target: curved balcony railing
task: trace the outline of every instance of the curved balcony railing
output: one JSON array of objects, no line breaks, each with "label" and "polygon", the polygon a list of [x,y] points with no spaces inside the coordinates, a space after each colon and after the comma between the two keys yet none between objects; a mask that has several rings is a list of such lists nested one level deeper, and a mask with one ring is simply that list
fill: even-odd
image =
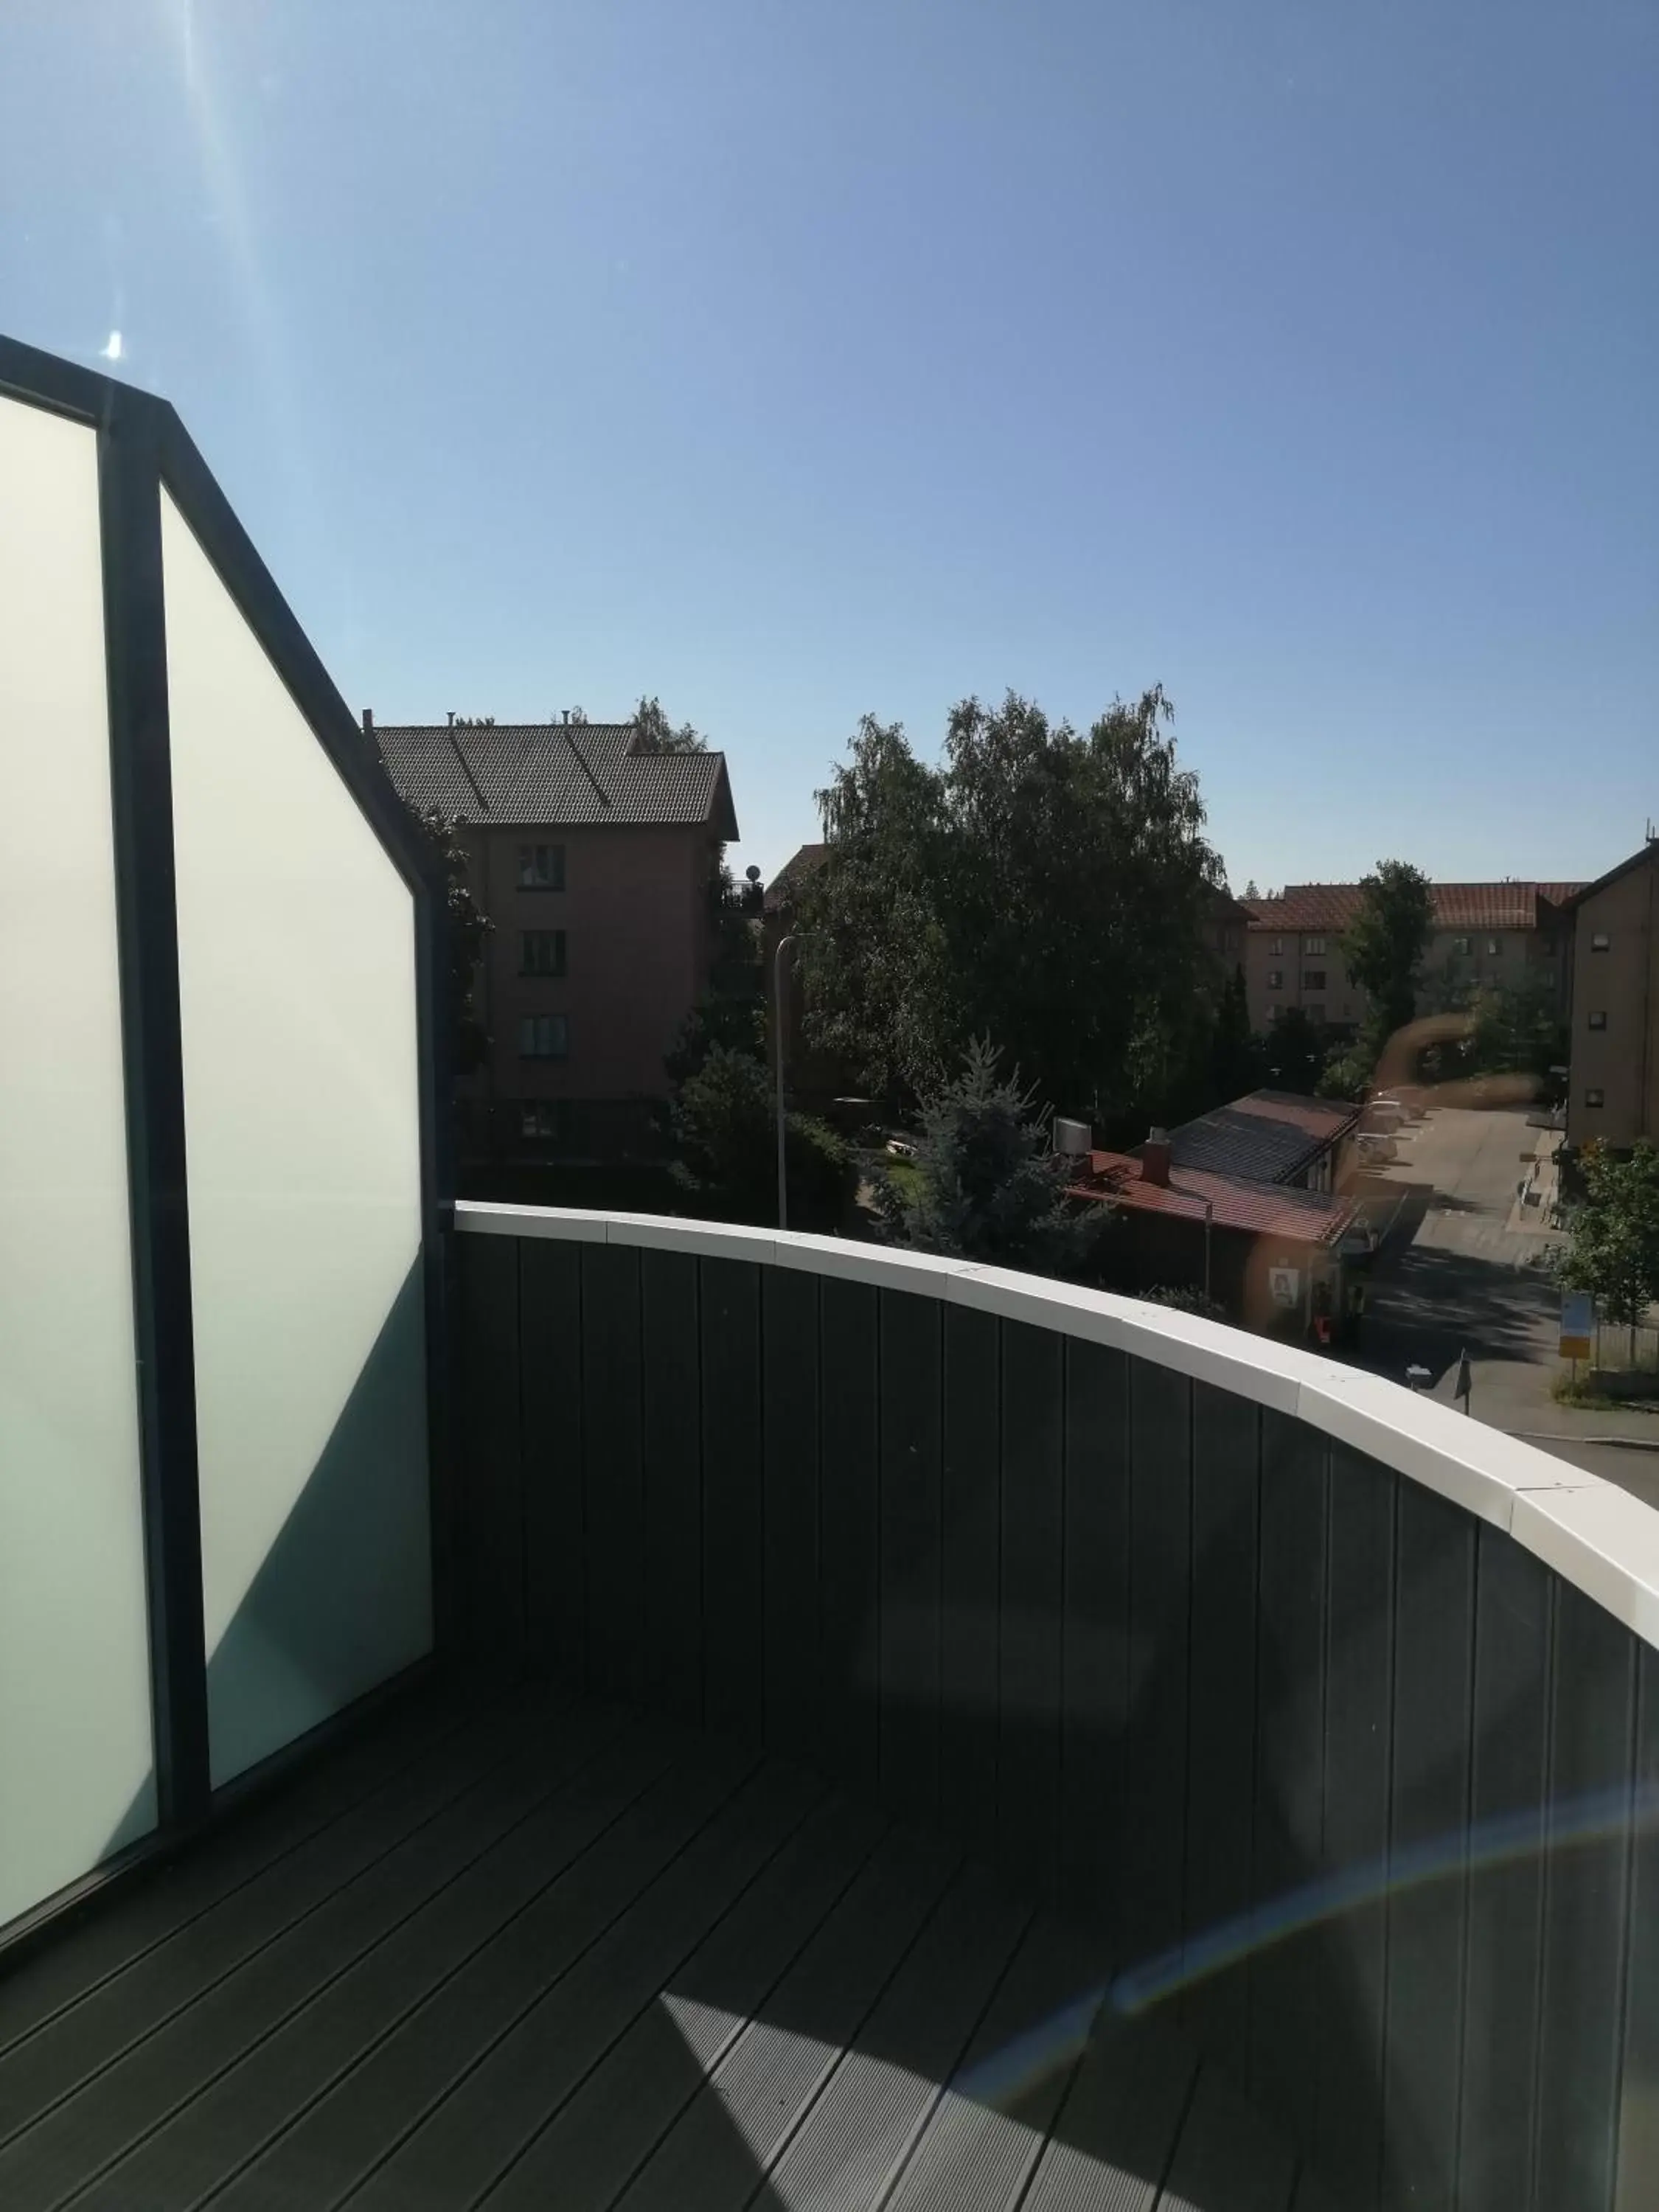
[{"label": "curved balcony railing", "polygon": [[473,1639],[691,1721],[746,1732],[967,1841],[1009,1875],[1109,1928],[1117,2005],[1165,2008],[1290,2131],[1342,2203],[1589,2212],[1659,2203],[1659,1516],[1626,1494],[1399,1387],[1217,1324],[1039,1279],[824,1239],[659,1218],[464,1204],[458,1209],[463,1459],[458,1577]]}]

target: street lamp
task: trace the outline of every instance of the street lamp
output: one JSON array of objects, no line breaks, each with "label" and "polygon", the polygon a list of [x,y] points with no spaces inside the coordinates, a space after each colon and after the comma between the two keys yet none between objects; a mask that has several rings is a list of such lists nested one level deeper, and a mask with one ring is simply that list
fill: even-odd
[{"label": "street lamp", "polygon": [[773,979],[773,1023],[775,1044],[777,1193],[778,1225],[781,1230],[787,1230],[785,1085],[785,1044],[783,1022],[783,954],[802,937],[823,934],[819,932],[799,931],[784,935],[775,950]]},{"label": "street lamp", "polygon": [[1204,1293],[1206,1302],[1212,1299],[1212,1240],[1213,1213],[1213,1200],[1206,1195],[1171,1182],[1169,1187],[1181,1194],[1194,1198],[1205,1208]]}]

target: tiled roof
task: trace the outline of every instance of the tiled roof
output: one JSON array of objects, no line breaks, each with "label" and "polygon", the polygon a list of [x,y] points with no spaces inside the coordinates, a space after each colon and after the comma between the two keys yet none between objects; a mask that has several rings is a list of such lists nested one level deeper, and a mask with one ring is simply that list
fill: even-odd
[{"label": "tiled roof", "polygon": [[805,843],[775,872],[766,890],[763,904],[768,911],[775,911],[789,903],[802,880],[823,866],[829,849],[826,842]]},{"label": "tiled roof", "polygon": [[1095,1152],[1090,1155],[1091,1178],[1071,1187],[1073,1196],[1103,1200],[1139,1211],[1173,1213],[1202,1222],[1206,1198],[1211,1201],[1215,1226],[1325,1246],[1334,1244],[1352,1221],[1356,1210],[1353,1201],[1198,1170],[1179,1171],[1179,1188],[1145,1182],[1140,1159],[1118,1153]]},{"label": "tiled roof", "polygon": [[1294,1094],[1265,1090],[1252,1093],[1170,1130],[1171,1161],[1177,1169],[1193,1168],[1267,1184],[1284,1183],[1303,1169],[1357,1119],[1358,1109],[1349,1103],[1317,1100]]},{"label": "tiled roof", "polygon": [[543,725],[376,726],[372,732],[394,785],[407,800],[464,820],[557,827],[596,823],[640,825],[708,823],[718,836],[730,840],[738,835],[723,754],[717,752],[661,754],[637,751],[635,724],[552,724]]},{"label": "tiled roof", "polygon": [[[1505,881],[1492,883],[1437,884],[1431,885],[1436,927],[1442,929],[1526,929],[1539,926],[1538,902],[1559,906],[1583,887],[1577,884]],[[1279,932],[1342,931],[1352,922],[1364,892],[1359,884],[1288,885],[1278,898],[1246,901],[1253,929]]]}]

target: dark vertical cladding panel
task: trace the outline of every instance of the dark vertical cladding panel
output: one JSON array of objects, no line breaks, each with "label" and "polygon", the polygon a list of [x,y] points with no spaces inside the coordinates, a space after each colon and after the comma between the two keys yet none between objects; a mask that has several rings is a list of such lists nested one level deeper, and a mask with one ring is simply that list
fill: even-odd
[{"label": "dark vertical cladding panel", "polygon": [[1054,1333],[1012,1322],[1003,1322],[1002,1477],[999,1779],[1000,1856],[1017,1879],[1040,1893],[1051,1893],[1056,1882],[1059,1821],[1063,1613],[1064,1340]]},{"label": "dark vertical cladding panel", "polygon": [[[580,1247],[544,1237],[520,1239],[520,1341],[527,1652],[532,1662],[578,1682],[583,1677],[586,1619],[583,1510],[583,1455]],[[459,1240],[463,1245],[506,1243],[504,1239],[469,1236]]]},{"label": "dark vertical cladding panel", "polygon": [[872,1287],[825,1277],[821,1284],[822,1442],[820,1492],[820,1688],[826,1761],[836,1779],[873,1793],[878,1783],[878,1530],[877,1406],[878,1393],[877,1293]]},{"label": "dark vertical cladding panel", "polygon": [[819,1382],[818,1370],[819,1283],[810,1273],[772,1267],[763,1274],[764,1476],[765,1735],[769,1744],[779,1750],[808,1757],[818,1736],[817,1665]]},{"label": "dark vertical cladding panel", "polygon": [[759,1266],[751,1262],[706,1258],[700,1261],[703,1390],[703,1542],[705,1717],[708,1726],[758,1737],[762,1728],[764,1654],[762,1576],[764,1537],[762,1462]]},{"label": "dark vertical cladding panel", "polygon": [[1395,1602],[1394,1722],[1383,2118],[1389,2198],[1448,2212],[1455,2202],[1462,2033],[1472,1694],[1471,1672],[1476,1523],[1468,1513],[1409,1481],[1400,1487]]},{"label": "dark vertical cladding panel", "polygon": [[1328,1450],[1322,1436],[1288,1416],[1266,1411],[1261,1417],[1255,1799],[1253,1833],[1253,1898],[1267,1941],[1253,1948],[1249,1975],[1251,2089],[1264,2107],[1305,2145],[1314,2138],[1321,2055],[1322,1943],[1316,1929],[1297,1928],[1297,1900],[1319,1880],[1323,1863]]},{"label": "dark vertical cladding panel", "polygon": [[1577,2212],[1604,2212],[1612,2204],[1627,1919],[1631,1781],[1637,1649],[1631,1633],[1576,1589],[1563,1583],[1559,1590],[1553,1663],[1544,1966],[1535,2203],[1539,2210],[1571,2204]]},{"label": "dark vertical cladding panel", "polygon": [[1479,1533],[1472,1750],[1471,1837],[1458,2203],[1461,2212],[1527,2212],[1531,2182],[1539,2032],[1544,1812],[1553,1577],[1542,1565],[1498,1529],[1483,1525]]},{"label": "dark vertical cladding panel", "polygon": [[1000,1324],[994,1316],[946,1304],[945,1309],[944,1437],[942,1485],[941,1819],[947,1830],[987,1859],[994,1856],[996,1837],[1000,1512]]},{"label": "dark vertical cladding panel", "polygon": [[1326,1764],[1325,1852],[1328,1874],[1339,1880],[1377,1878],[1366,1898],[1325,1923],[1317,2162],[1357,2209],[1376,2203],[1381,2185],[1382,2047],[1385,1996],[1386,1917],[1381,1893],[1387,1862],[1393,1664],[1393,1575],[1397,1480],[1388,1470],[1338,1448],[1331,1454]]},{"label": "dark vertical cladding panel", "polygon": [[698,1261],[689,1252],[645,1249],[641,1253],[644,1587],[643,1694],[653,1707],[696,1725],[702,1719],[702,1485]]},{"label": "dark vertical cladding panel", "polygon": [[1187,1791],[1188,1828],[1184,1937],[1190,1983],[1185,2008],[1188,2027],[1205,2047],[1243,2068],[1249,2045],[1248,1965],[1243,1960],[1211,1972],[1209,1949],[1224,1930],[1241,1925],[1249,1910],[1254,1812],[1257,1577],[1261,1423],[1257,1408],[1225,1391],[1194,1384],[1191,1678]]},{"label": "dark vertical cladding panel", "polygon": [[641,1439],[641,1251],[630,1247],[589,1245],[582,1247],[584,1509],[587,1559],[587,1679],[595,1688],[610,1696],[633,1699],[641,1694],[644,1577]]},{"label": "dark vertical cladding panel", "polygon": [[904,1816],[930,1821],[938,1816],[939,1674],[940,1478],[943,1301],[884,1291],[879,1294],[880,1368],[879,1437],[881,1787],[884,1802]]},{"label": "dark vertical cladding panel", "polygon": [[1129,1454],[1128,1449],[1128,1360],[1121,1352],[1073,1340],[1066,1344],[1060,1864],[1061,1894],[1066,1905],[1098,1917],[1109,1912],[1121,1893],[1122,1755],[1129,1682],[1128,1599]]},{"label": "dark vertical cladding panel", "polygon": [[1659,2202],[1659,1652],[1643,1645],[1638,1653],[1638,1707],[1635,1772],[1635,1825],[1625,2033],[1615,2193],[1616,2212],[1647,2212]]},{"label": "dark vertical cladding panel", "polygon": [[1180,1949],[1185,1848],[1191,1519],[1191,1386],[1187,1378],[1145,1360],[1133,1359],[1130,1367],[1131,1437],[1130,1709],[1126,1741],[1123,1964],[1128,1967]]},{"label": "dark vertical cladding panel", "polygon": [[519,1340],[519,1243],[513,1238],[471,1234],[459,1238],[461,1367],[464,1376],[459,1553],[469,1649],[494,1656],[520,1657],[526,1644]]}]

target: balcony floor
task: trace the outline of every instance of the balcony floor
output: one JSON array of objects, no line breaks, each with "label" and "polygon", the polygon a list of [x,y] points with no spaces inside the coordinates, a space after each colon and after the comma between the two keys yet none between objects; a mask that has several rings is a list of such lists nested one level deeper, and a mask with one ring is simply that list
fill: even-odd
[{"label": "balcony floor", "polygon": [[7,2207],[226,2208],[612,2207],[703,2212],[740,2207],[1108,2208],[1115,2212],[1313,2212],[1291,2154],[1168,2028],[1091,2023],[1094,1977],[1087,1938],[1022,1905],[946,1845],[849,1802],[801,1771],[617,1710],[524,1688],[407,1698],[173,1863],[92,1909],[0,1978],[0,2203]]}]

